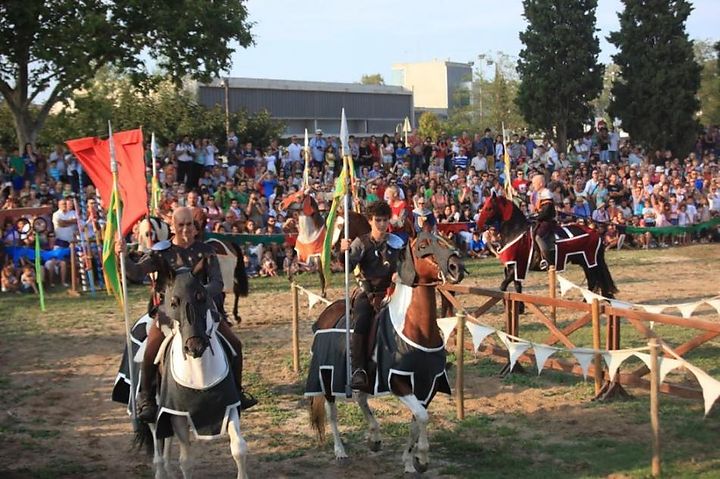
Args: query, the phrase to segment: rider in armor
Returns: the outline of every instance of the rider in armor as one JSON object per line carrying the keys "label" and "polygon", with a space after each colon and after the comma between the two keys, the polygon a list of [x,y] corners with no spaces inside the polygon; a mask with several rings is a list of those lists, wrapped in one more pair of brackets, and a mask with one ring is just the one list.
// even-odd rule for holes
{"label": "rider in armor", "polygon": [[388,236],[388,223],[391,216],[391,209],[387,202],[379,201],[370,205],[367,212],[372,232],[357,237],[351,242],[347,239],[341,240],[341,252],[350,250],[350,271],[358,265],[360,272],[360,290],[355,292],[352,312],[354,327],[351,349],[352,367],[353,372],[351,385],[353,389],[364,389],[369,388],[367,370],[367,337],[370,332],[373,318],[393,281],[396,277],[397,264],[400,244],[388,244],[400,239],[392,235]]}
{"label": "rider in armor", "polygon": [[[125,265],[129,279],[140,282],[150,273],[157,272],[151,308],[148,312],[155,320],[148,333],[141,371],[141,388],[137,406],[138,418],[145,422],[154,422],[157,414],[155,395],[157,368],[155,358],[164,338],[160,325],[169,325],[170,321],[164,310],[164,294],[171,272],[167,270],[167,264],[174,270],[184,267],[194,268],[201,261],[205,261],[199,277],[204,284],[208,294],[216,304],[223,302],[223,280],[217,257],[213,249],[196,238],[196,228],[191,209],[186,207],[180,207],[175,210],[172,217],[172,228],[174,235],[171,242],[159,242],[153,250],[144,254],[137,262],[126,256]],[[225,317],[221,315],[220,323],[217,330],[227,339],[237,354],[234,359],[235,380],[240,393],[242,409],[247,409],[258,403],[252,396],[244,392],[242,386],[242,344],[232,331]],[[119,239],[116,244],[116,251],[119,252],[126,247],[124,241]],[[225,310],[220,307],[219,311]]]}
{"label": "rider in armor", "polygon": [[532,180],[533,189],[536,193],[535,202],[535,213],[534,218],[537,222],[535,233],[535,238],[540,250],[541,257],[540,268],[545,271],[549,266],[554,264],[554,253],[555,241],[553,229],[556,222],[556,212],[552,193],[545,185],[545,178],[541,175],[535,175]]}

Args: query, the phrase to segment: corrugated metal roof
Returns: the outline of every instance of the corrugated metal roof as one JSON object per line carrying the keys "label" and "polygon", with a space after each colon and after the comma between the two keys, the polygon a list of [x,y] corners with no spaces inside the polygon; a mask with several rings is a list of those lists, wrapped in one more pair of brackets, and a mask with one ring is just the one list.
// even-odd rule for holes
{"label": "corrugated metal roof", "polygon": [[[246,78],[229,78],[229,88],[248,89],[265,89],[311,91],[334,92],[363,93],[405,95],[412,95],[412,91],[399,86],[379,85],[366,85],[354,83],[316,82],[287,80]],[[208,84],[200,84],[200,86],[223,88],[223,79],[216,79]]]}

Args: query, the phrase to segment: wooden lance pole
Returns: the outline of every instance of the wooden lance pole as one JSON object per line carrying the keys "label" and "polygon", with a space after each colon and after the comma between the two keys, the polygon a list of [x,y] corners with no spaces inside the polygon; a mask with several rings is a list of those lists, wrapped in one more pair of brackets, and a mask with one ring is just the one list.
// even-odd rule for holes
{"label": "wooden lance pole", "polygon": [[295,373],[299,373],[300,366],[299,349],[299,295],[297,286],[295,282],[291,282],[292,302],[292,343],[293,365],[293,370]]}

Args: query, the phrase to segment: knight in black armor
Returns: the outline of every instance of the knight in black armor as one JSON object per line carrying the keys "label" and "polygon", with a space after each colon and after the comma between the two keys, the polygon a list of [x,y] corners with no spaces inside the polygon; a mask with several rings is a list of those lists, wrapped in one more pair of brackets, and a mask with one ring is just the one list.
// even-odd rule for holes
{"label": "knight in black armor", "polygon": [[551,265],[554,265],[554,257],[555,239],[553,230],[556,223],[556,211],[552,194],[549,189],[545,187],[545,178],[541,175],[535,175],[532,180],[533,189],[536,193],[535,204],[535,213],[534,218],[537,222],[535,233],[535,238],[541,253],[540,269],[545,270]]}
{"label": "knight in black armor", "polygon": [[352,375],[352,389],[364,389],[368,388],[367,361],[368,336],[376,312],[394,281],[401,244],[388,244],[388,239],[400,241],[398,237],[388,236],[388,223],[391,216],[390,206],[385,201],[379,201],[370,205],[367,212],[371,228],[371,232],[358,237],[351,242],[345,238],[341,242],[341,251],[350,250],[350,271],[359,266],[359,290],[355,292],[352,313],[354,328],[351,347]]}
{"label": "knight in black armor", "polygon": [[[144,254],[137,262],[127,257],[125,263],[127,275],[130,279],[140,282],[150,273],[157,273],[152,301],[148,312],[154,320],[147,337],[142,367],[141,389],[137,404],[138,418],[145,422],[154,422],[157,414],[157,406],[155,398],[157,367],[154,360],[165,337],[159,326],[164,325],[171,326],[164,310],[164,293],[172,271],[185,267],[193,269],[203,260],[202,270],[198,274],[199,278],[205,285],[208,295],[212,297],[219,311],[223,311],[223,280],[217,257],[212,247],[196,239],[197,231],[190,208],[183,207],[175,209],[172,219],[172,227],[174,234],[171,242],[158,243],[154,249]],[[217,330],[226,338],[236,352],[233,366],[236,382],[240,392],[242,409],[248,409],[258,402],[250,395],[244,392],[242,386],[242,344],[232,331],[225,317],[221,315],[220,323]],[[124,241],[118,240],[115,248],[118,252],[125,247]]]}

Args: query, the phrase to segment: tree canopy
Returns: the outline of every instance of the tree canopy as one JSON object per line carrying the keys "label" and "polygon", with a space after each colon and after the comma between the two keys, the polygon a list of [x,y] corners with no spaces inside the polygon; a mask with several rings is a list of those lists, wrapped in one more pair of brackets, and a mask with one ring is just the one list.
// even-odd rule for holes
{"label": "tree canopy", "polygon": [[698,95],[701,110],[700,121],[703,125],[720,125],[720,62],[718,56],[720,52],[720,42],[715,43],[714,45],[707,41],[696,41],[694,44],[695,58],[701,67],[700,84]]}
{"label": "tree canopy", "polygon": [[590,103],[602,91],[604,67],[598,63],[599,41],[595,34],[597,0],[523,0],[524,15],[528,22],[527,29],[519,34],[524,45],[517,63],[521,81],[518,93],[517,102],[528,124],[533,128],[556,136],[561,149],[565,149],[567,138],[579,135],[585,123],[592,122],[592,109]]}
{"label": "tree canopy", "polygon": [[700,83],[700,67],[694,59],[693,44],[686,32],[685,23],[692,10],[690,3],[685,0],[623,0],[626,8],[619,14],[620,30],[610,34],[608,38],[620,51],[612,57],[620,69],[620,78],[615,83],[612,90],[613,98],[610,105],[610,115],[622,119],[622,126],[636,142],[654,149],[668,148],[682,152],[690,148],[698,129],[696,114],[699,109],[699,102],[696,96]]}
{"label": "tree canopy", "polygon": [[178,82],[184,78],[207,80],[230,68],[230,59],[236,45],[246,47],[252,44],[251,26],[244,0],[185,0],[181,2],[164,2],[153,0],[8,0],[0,3],[0,91],[14,119],[19,143],[34,142],[53,104],[68,98],[73,90],[81,88],[103,67],[109,65],[128,73],[134,84],[148,78],[148,68],[143,59],[148,59]]}
{"label": "tree canopy", "polygon": [[385,85],[385,81],[381,74],[378,73],[374,74],[363,74],[361,78],[360,83],[364,85]]}

